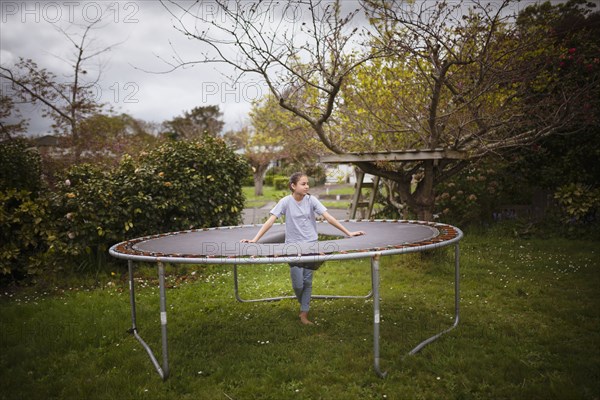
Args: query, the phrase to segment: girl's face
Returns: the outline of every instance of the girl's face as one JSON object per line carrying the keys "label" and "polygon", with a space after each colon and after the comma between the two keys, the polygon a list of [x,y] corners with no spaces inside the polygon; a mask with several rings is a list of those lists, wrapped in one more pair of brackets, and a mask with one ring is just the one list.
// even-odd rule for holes
{"label": "girl's face", "polygon": [[294,194],[298,194],[303,196],[307,194],[308,194],[309,188],[308,177],[306,176],[302,176],[298,181],[296,184],[292,184],[292,189]]}

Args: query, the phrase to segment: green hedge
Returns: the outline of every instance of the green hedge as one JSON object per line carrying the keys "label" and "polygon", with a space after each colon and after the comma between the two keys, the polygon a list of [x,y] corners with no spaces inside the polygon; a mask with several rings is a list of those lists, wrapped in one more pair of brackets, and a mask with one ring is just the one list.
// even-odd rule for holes
{"label": "green hedge", "polygon": [[242,184],[248,172],[248,164],[221,140],[206,136],[202,142],[168,142],[149,152],[142,154],[138,160],[125,156],[116,168],[109,170],[96,165],[85,164],[72,167],[61,178],[54,191],[36,202],[28,192],[6,191],[0,199],[3,209],[2,216],[1,273],[16,277],[40,271],[30,261],[36,251],[53,257],[56,262],[46,259],[48,267],[62,263],[67,257],[79,264],[85,259],[89,264],[106,258],[108,248],[116,242],[135,237],[163,232],[239,224],[244,203]]}
{"label": "green hedge", "polygon": [[273,179],[273,187],[277,190],[288,190],[289,178],[281,176],[278,176]]}
{"label": "green hedge", "polygon": [[274,186],[274,180],[281,177],[281,175],[274,174],[270,173],[265,174],[264,183],[267,186]]}
{"label": "green hedge", "polygon": [[70,242],[77,255],[91,250],[106,251],[108,246],[120,240],[156,233],[215,226],[234,225],[239,223],[244,200],[241,188],[248,169],[246,162],[234,153],[220,140],[207,136],[203,142],[169,142],[148,153],[143,154],[138,161],[126,156],[116,169],[106,174],[96,167],[84,166],[72,168],[58,188],[58,207],[61,215],[67,215],[61,230],[68,233]]}
{"label": "green hedge", "polygon": [[49,215],[50,209],[47,198],[35,196],[28,190],[8,189],[0,192],[0,277],[9,277],[13,280],[19,280],[31,275],[41,272],[45,265],[46,255],[53,250],[53,244],[56,239],[56,232],[53,226],[52,216]]}
{"label": "green hedge", "polygon": [[0,191],[6,191],[12,189],[25,190],[36,194],[40,189],[42,184],[41,175],[41,158],[37,150],[25,139],[17,139],[7,140],[0,143]]}
{"label": "green hedge", "polygon": [[52,218],[48,216],[49,210],[47,198],[37,196],[42,187],[41,170],[41,157],[35,148],[26,139],[19,138],[4,141],[0,143],[0,278],[7,276],[14,280],[22,279],[28,275],[32,275],[39,271],[44,262],[42,255],[48,251],[49,245],[55,238],[54,232],[51,227]]}

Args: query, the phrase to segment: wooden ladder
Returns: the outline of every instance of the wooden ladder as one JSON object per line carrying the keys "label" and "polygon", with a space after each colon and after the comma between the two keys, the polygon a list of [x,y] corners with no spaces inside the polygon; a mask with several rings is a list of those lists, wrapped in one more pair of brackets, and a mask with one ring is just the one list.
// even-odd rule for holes
{"label": "wooden ladder", "polygon": [[[355,186],[355,190],[350,208],[350,219],[356,219],[356,215],[357,209],[367,207],[367,212],[366,219],[370,219],[372,214],[374,204],[379,184],[380,177],[375,175],[371,183],[364,182],[365,173],[361,170],[357,168],[356,172],[357,180]],[[361,201],[362,195],[362,188],[372,189],[371,193],[368,201]]]}

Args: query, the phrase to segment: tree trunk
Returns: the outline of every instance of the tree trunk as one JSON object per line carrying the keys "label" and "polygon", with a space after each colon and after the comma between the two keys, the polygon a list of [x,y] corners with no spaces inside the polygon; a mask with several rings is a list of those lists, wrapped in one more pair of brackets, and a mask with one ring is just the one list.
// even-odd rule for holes
{"label": "tree trunk", "polygon": [[267,170],[269,164],[262,164],[255,167],[253,174],[254,184],[254,190],[255,196],[263,196],[263,184],[264,180]]}
{"label": "tree trunk", "polygon": [[254,181],[254,192],[255,196],[263,196],[263,180],[262,176],[257,175],[259,174],[254,173],[253,175]]}
{"label": "tree trunk", "polygon": [[431,221],[433,220],[433,216],[432,207],[424,207],[418,210],[417,216],[418,220],[423,221]]}
{"label": "tree trunk", "polygon": [[390,189],[395,191],[400,196],[401,204],[394,204],[402,215],[404,219],[407,219],[409,210],[413,212],[418,220],[425,221],[432,221],[435,202],[435,195],[433,181],[433,169],[429,170],[425,166],[425,174],[423,178],[417,185],[416,191],[412,192],[412,178],[408,175],[403,176],[399,174],[393,185],[389,186]]}
{"label": "tree trunk", "polygon": [[433,212],[435,204],[434,186],[435,188],[434,179],[434,164],[433,160],[428,160],[423,162],[423,178],[419,182],[415,191],[413,194],[416,206],[417,218],[422,221],[433,221]]}

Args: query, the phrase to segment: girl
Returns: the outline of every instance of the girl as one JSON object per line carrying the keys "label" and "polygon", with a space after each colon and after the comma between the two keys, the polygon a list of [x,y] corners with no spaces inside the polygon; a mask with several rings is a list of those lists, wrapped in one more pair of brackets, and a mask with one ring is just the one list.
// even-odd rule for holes
{"label": "girl", "polygon": [[[341,231],[349,237],[364,235],[363,231],[350,232],[336,219],[328,213],[326,208],[314,197],[308,193],[309,188],[308,175],[298,172],[290,176],[289,187],[292,193],[280,200],[270,212],[270,216],[253,239],[249,240],[245,239],[241,242],[255,243],[270,229],[278,217],[285,214],[285,243],[312,243],[318,241],[315,213],[324,217],[327,222]],[[293,289],[300,304],[300,321],[305,325],[313,324],[308,318],[312,287],[313,270],[301,264],[290,263],[290,272]]]}

